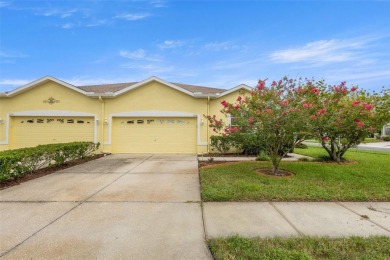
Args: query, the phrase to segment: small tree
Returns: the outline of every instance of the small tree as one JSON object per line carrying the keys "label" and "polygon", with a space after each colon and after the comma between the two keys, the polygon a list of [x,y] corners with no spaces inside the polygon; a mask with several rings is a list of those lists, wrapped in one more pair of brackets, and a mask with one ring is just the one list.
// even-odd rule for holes
{"label": "small tree", "polygon": [[387,93],[382,96],[376,94],[371,95],[361,89],[360,92],[356,86],[348,88],[345,82],[332,86],[326,85],[324,81],[319,81],[315,82],[307,81],[305,85],[297,90],[305,97],[304,103],[302,105],[309,113],[309,120],[311,134],[319,139],[322,146],[327,152],[332,160],[339,162],[345,159],[343,157],[348,149],[361,143],[369,134],[374,132],[379,127],[389,120],[389,102],[386,98]]}
{"label": "small tree", "polygon": [[234,104],[232,104],[224,100],[221,103],[223,107],[221,111],[224,115],[234,117],[234,125],[229,125],[213,116],[207,117],[213,130],[223,136],[241,136],[249,135],[254,136],[253,140],[258,140],[260,147],[264,147],[265,151],[270,158],[273,164],[272,175],[278,175],[279,165],[282,158],[295,147],[295,145],[303,141],[303,135],[306,129],[307,111],[301,108],[302,98],[296,87],[296,81],[286,78],[276,82],[274,80],[270,86],[266,86],[266,82],[261,79],[256,87],[249,96],[239,96]]}

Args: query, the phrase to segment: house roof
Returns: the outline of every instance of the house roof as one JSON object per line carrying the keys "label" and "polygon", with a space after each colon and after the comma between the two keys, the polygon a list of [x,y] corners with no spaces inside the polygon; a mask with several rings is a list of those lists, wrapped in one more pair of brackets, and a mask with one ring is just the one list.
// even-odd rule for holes
{"label": "house roof", "polygon": [[104,97],[108,98],[117,96],[142,86],[150,82],[155,81],[174,89],[196,98],[219,98],[240,89],[252,90],[249,86],[243,84],[227,90],[223,89],[177,83],[173,83],[165,81],[157,77],[151,77],[139,82],[134,82],[110,84],[79,86],[75,86],[50,76],[46,76],[9,92],[0,92],[0,96],[10,97],[28,90],[48,81],[53,81],[63,86],[90,97]]}
{"label": "house roof", "polygon": [[[82,90],[87,92],[100,93],[113,93],[134,85],[140,82],[127,82],[129,83],[125,83],[105,84],[97,85],[77,86]],[[225,89],[215,88],[205,87],[203,86],[191,85],[179,83],[174,83],[172,82],[170,83],[184,89],[193,93],[212,94],[222,93],[222,92],[226,91]]]}

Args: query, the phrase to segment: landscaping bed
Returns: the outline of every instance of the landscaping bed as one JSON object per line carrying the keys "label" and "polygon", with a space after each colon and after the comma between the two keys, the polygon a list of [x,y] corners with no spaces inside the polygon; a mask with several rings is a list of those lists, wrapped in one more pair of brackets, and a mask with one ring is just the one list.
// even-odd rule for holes
{"label": "landscaping bed", "polygon": [[360,237],[338,238],[316,237],[292,238],[270,238],[266,239],[256,238],[245,238],[234,236],[236,237],[212,239],[208,240],[208,244],[215,259],[308,259],[390,259],[390,237],[380,236],[375,236],[366,238]]}
{"label": "landscaping bed", "polygon": [[[390,153],[350,150],[345,156],[350,162],[340,164],[323,162],[281,162],[281,169],[292,172],[293,176],[282,178],[271,178],[257,173],[260,168],[271,167],[271,162],[240,162],[204,167],[200,169],[202,184],[202,189],[201,193],[203,201],[390,201],[390,175]],[[327,154],[322,148],[311,147],[307,149],[294,149],[298,153],[320,159]]]}
{"label": "landscaping bed", "polygon": [[104,156],[104,154],[97,154],[83,159],[79,159],[71,161],[69,161],[61,165],[42,168],[34,171],[23,176],[15,180],[4,181],[0,182],[0,190],[2,190],[12,186],[18,185],[24,182],[48,175],[57,171],[72,167],[76,165],[82,164],[89,161],[93,160],[98,159]]}

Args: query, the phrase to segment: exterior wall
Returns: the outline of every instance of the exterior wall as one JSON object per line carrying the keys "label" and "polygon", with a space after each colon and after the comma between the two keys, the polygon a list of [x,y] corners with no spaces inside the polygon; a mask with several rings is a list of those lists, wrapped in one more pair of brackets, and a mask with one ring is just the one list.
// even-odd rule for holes
{"label": "exterior wall", "polygon": [[[110,129],[112,133],[112,119],[116,114],[128,112],[146,112],[164,117],[164,112],[176,112],[192,114],[201,120],[203,119],[203,114],[207,114],[207,99],[194,98],[186,94],[155,81],[149,83],[138,88],[111,99],[105,99],[104,121],[107,122],[104,134],[104,151],[111,152],[112,141],[109,137]],[[203,124],[199,123],[199,127],[200,137],[197,152],[199,153],[207,151],[207,124]]]}
{"label": "exterior wall", "polygon": [[[112,136],[112,128],[113,118],[129,114],[142,116],[146,114],[156,117],[191,117],[196,118],[197,128],[197,152],[201,154],[209,151],[209,137],[213,134],[209,128],[207,121],[203,115],[215,115],[219,118],[223,117],[220,111],[222,107],[220,103],[223,99],[233,103],[240,93],[236,91],[217,99],[201,98],[195,98],[191,96],[156,81],[152,81],[142,86],[112,98],[107,98],[89,97],[68,88],[53,81],[46,81],[12,97],[0,97],[0,151],[10,149],[9,144],[7,144],[7,128],[9,133],[12,131],[12,121],[10,117],[14,113],[19,113],[24,112],[35,113],[40,116],[43,111],[47,115],[60,115],[66,113],[73,113],[76,115],[87,114],[93,116],[95,121],[95,129],[96,141],[101,143],[101,151],[106,152],[111,152]],[[46,101],[51,97],[60,102],[51,104]]]}
{"label": "exterior wall", "polygon": [[[51,114],[55,115],[65,111],[77,113],[86,113],[96,115],[96,119],[99,119],[100,105],[101,107],[99,100],[91,98],[51,81],[49,81],[12,97],[6,98],[0,98],[0,118],[5,121],[0,126],[0,150],[4,150],[9,149],[9,144],[6,144],[6,137],[7,127],[9,127],[9,133],[12,128],[12,121],[9,117],[12,113],[26,111],[34,112],[35,111],[46,111]],[[44,103],[51,97],[60,102],[55,104]],[[101,130],[101,124],[96,126],[98,134]]]}

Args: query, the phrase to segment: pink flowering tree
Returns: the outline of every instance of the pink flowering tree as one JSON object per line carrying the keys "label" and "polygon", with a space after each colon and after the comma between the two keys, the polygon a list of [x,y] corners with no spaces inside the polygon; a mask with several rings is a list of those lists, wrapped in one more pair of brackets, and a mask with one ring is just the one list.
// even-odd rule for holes
{"label": "pink flowering tree", "polygon": [[343,157],[348,149],[359,144],[371,133],[389,121],[389,110],[388,101],[386,108],[385,95],[371,95],[355,86],[348,88],[345,82],[332,86],[326,85],[324,81],[319,81],[315,82],[307,81],[305,85],[297,89],[305,98],[302,108],[306,109],[309,113],[309,119],[310,131],[313,136],[319,139],[321,145],[327,152],[332,160],[339,162],[344,161]]}
{"label": "pink flowering tree", "polygon": [[221,112],[226,116],[230,116],[234,118],[234,125],[230,125],[215,116],[211,116],[207,117],[210,126],[214,131],[222,136],[232,136],[236,135],[241,137],[246,136],[260,142],[266,153],[270,157],[273,166],[270,174],[278,175],[280,160],[298,144],[304,140],[304,135],[307,130],[307,125],[308,111],[302,107],[302,95],[297,91],[298,85],[296,81],[286,78],[284,78],[277,82],[273,82],[268,86],[266,86],[266,81],[260,80],[257,86],[249,95],[243,96],[239,96],[235,103],[230,103],[224,100],[221,102],[222,108]]}

